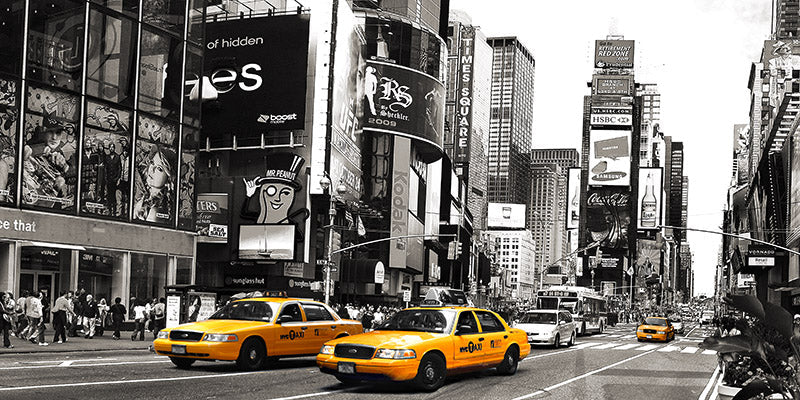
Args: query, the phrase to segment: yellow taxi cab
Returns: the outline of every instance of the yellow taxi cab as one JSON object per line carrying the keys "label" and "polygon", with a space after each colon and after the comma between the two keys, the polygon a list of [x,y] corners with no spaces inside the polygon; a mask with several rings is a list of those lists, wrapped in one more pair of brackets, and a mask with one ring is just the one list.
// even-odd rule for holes
{"label": "yellow taxi cab", "polygon": [[233,301],[214,313],[208,320],[185,324],[176,327],[161,330],[152,346],[157,354],[167,356],[178,368],[188,368],[197,360],[214,360],[235,361],[238,367],[245,370],[259,370],[265,363],[283,357],[314,355],[324,343],[333,339],[363,333],[361,322],[342,319],[326,304],[311,300],[281,297],[260,297]]}
{"label": "yellow taxi cab", "polygon": [[409,381],[421,389],[433,392],[443,385],[447,375],[497,367],[499,374],[512,375],[517,371],[518,362],[526,357],[530,351],[526,333],[519,329],[512,329],[494,312],[478,308],[459,306],[424,306],[402,310],[371,332],[325,342],[319,351],[317,362],[321,372],[334,375],[341,383],[350,384],[365,380]]}
{"label": "yellow taxi cab", "polygon": [[638,341],[649,340],[660,340],[666,342],[674,339],[675,333],[674,327],[667,318],[659,317],[648,317],[637,327],[637,331],[636,333]]}

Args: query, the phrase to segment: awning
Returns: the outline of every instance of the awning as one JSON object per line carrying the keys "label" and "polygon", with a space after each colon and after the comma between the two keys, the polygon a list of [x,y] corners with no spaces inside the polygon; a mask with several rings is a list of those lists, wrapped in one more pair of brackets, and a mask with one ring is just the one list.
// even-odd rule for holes
{"label": "awning", "polygon": [[800,279],[796,279],[788,282],[778,282],[767,285],[770,289],[779,292],[788,292],[800,288]]}

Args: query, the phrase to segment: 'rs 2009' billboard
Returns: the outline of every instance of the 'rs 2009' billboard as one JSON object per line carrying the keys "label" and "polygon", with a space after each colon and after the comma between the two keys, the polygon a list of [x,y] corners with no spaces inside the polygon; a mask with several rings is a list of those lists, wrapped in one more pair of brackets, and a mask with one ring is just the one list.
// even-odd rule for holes
{"label": "'rs 2009' billboard", "polygon": [[206,24],[205,41],[204,75],[208,78],[217,97],[216,101],[206,101],[202,116],[203,130],[213,137],[219,135],[256,136],[269,131],[304,129],[304,119],[309,33],[309,15],[290,15],[273,17],[240,19]]}

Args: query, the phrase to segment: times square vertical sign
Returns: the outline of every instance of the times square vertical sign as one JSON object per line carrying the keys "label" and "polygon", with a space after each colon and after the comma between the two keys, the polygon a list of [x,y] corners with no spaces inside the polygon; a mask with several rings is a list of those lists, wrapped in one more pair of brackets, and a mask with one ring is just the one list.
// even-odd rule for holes
{"label": "times square vertical sign", "polygon": [[473,80],[475,27],[470,26],[462,26],[461,30],[460,43],[459,68],[457,78],[458,86],[456,112],[456,120],[457,130],[455,140],[455,148],[454,161],[457,163],[468,163],[470,156],[470,135],[472,123],[472,98]]}

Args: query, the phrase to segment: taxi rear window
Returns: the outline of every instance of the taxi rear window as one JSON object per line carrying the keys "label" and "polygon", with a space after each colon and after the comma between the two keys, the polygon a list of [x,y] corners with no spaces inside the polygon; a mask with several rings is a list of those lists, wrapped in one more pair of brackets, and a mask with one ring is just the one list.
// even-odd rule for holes
{"label": "taxi rear window", "polygon": [[377,330],[419,331],[426,332],[442,333],[450,329],[455,316],[455,312],[448,310],[424,310],[415,309],[411,310],[404,310],[397,313],[390,319],[378,327]]}
{"label": "taxi rear window", "polygon": [[223,319],[238,320],[261,321],[271,321],[278,304],[274,303],[259,301],[236,301],[228,304],[213,314],[209,319]]}

